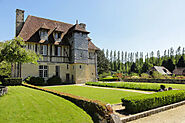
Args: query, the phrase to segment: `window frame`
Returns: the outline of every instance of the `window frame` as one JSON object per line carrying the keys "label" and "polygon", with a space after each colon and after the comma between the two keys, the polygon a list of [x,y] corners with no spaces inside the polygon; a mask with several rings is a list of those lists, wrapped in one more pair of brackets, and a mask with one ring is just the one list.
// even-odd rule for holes
{"label": "window frame", "polygon": [[46,65],[39,65],[39,77],[46,78],[48,78],[48,66]]}

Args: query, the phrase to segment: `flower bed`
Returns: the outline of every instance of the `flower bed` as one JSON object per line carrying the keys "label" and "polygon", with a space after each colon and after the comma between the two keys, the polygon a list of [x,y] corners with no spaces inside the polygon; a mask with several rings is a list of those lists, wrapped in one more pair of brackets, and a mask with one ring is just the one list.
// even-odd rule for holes
{"label": "flower bed", "polygon": [[145,111],[162,106],[168,105],[171,104],[185,100],[185,90],[172,90],[170,91],[160,92],[148,95],[145,95],[133,97],[126,97],[122,99],[122,102],[125,107],[125,109],[128,113],[132,113],[131,114],[140,112]]}
{"label": "flower bed", "polygon": [[28,84],[24,83],[23,86],[24,86],[40,90],[51,93],[55,95],[60,96],[74,103],[78,106],[80,107],[88,113],[92,118],[94,122],[104,122],[102,121],[110,122],[114,122],[111,120],[113,120],[111,116],[112,112],[113,112],[112,108],[108,105],[104,104],[101,102],[100,101],[87,99],[79,96],[75,96],[71,94],[65,93],[64,93],[50,89],[43,88]]}

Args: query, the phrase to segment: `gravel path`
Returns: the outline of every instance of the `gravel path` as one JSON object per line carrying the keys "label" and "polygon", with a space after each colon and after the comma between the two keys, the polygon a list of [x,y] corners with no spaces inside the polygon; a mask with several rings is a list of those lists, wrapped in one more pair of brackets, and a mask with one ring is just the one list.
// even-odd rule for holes
{"label": "gravel path", "polygon": [[156,92],[150,92],[137,90],[125,89],[114,88],[106,87],[90,86],[83,84],[75,84],[78,86],[90,87],[94,88],[107,89],[115,90],[124,91],[134,92],[146,94],[151,94]]}
{"label": "gravel path", "polygon": [[181,105],[183,106],[180,106],[176,108],[172,109],[162,112],[156,114],[143,118],[129,122],[130,123],[185,123],[185,105]]}

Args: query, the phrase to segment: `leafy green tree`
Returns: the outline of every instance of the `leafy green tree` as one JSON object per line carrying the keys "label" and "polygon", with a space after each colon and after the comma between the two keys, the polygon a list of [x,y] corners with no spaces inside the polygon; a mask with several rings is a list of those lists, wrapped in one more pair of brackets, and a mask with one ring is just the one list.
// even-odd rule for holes
{"label": "leafy green tree", "polygon": [[97,66],[98,74],[102,74],[103,72],[107,72],[105,73],[109,72],[109,60],[106,58],[103,50],[101,50],[97,52]]}
{"label": "leafy green tree", "polygon": [[117,54],[117,70],[120,70],[121,66],[120,65],[120,51],[118,51]]}
{"label": "leafy green tree", "polygon": [[171,72],[173,72],[173,71],[175,68],[175,66],[172,60],[173,59],[167,59],[169,60],[165,60],[162,62],[162,66],[164,66],[166,68]]}
{"label": "leafy green tree", "polygon": [[147,71],[153,67],[153,65],[152,64],[145,62],[142,67],[142,68],[141,72],[144,73],[149,72]]}
{"label": "leafy green tree", "polygon": [[177,67],[185,67],[185,61],[183,56],[181,56],[177,64],[176,63]]}
{"label": "leafy green tree", "polygon": [[13,71],[13,67],[12,65],[17,63],[21,64],[22,63],[32,63],[37,64],[38,59],[39,61],[40,56],[38,55],[33,51],[29,50],[25,48],[26,45],[22,38],[18,37],[17,37],[13,39],[5,42],[3,45],[2,50],[1,48],[0,58],[0,62],[4,61],[8,63],[9,63],[13,64],[11,65],[12,67],[11,71]]}
{"label": "leafy green tree", "polygon": [[111,49],[110,56],[110,66],[112,72],[113,69],[113,58],[112,51]]}
{"label": "leafy green tree", "polygon": [[114,71],[117,71],[117,62],[116,53],[116,49],[114,52],[114,62],[113,60],[114,67]]}

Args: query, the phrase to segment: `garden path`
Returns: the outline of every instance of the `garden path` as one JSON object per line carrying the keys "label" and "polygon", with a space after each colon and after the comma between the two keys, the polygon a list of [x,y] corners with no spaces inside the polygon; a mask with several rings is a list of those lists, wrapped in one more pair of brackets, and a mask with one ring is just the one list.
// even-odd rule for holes
{"label": "garden path", "polygon": [[83,84],[75,84],[78,86],[90,87],[95,88],[108,89],[114,90],[125,91],[134,92],[146,94],[151,94],[156,92],[141,91],[139,90],[123,89],[115,88],[105,87],[91,86]]}
{"label": "garden path", "polygon": [[176,108],[165,111],[155,114],[154,114],[150,116],[146,117],[136,120],[129,122],[132,123],[185,123],[185,105],[181,105],[183,106],[176,107]]}

